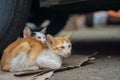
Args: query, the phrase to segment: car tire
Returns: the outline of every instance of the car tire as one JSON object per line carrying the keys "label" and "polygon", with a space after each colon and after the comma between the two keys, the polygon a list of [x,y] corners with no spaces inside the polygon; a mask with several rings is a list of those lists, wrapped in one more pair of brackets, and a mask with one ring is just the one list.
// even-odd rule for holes
{"label": "car tire", "polygon": [[2,55],[3,51],[6,47],[7,46],[12,42],[19,36],[22,31],[24,27],[25,23],[27,20],[29,13],[31,5],[31,0],[0,0],[0,58]]}

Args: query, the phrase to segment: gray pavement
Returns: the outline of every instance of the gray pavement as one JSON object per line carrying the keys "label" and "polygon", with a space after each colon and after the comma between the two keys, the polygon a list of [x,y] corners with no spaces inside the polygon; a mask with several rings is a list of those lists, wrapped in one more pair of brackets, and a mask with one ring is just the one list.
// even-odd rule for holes
{"label": "gray pavement", "polygon": [[[120,55],[104,54],[106,55],[102,54],[98,54],[96,57],[96,59],[90,63],[83,66],[79,68],[74,69],[61,72],[56,73],[50,78],[47,80],[120,80]],[[20,77],[16,77],[12,75],[15,73],[3,72],[0,71],[0,80],[32,80],[32,77],[34,76]],[[74,54],[70,57],[72,58],[69,58],[68,62],[71,63],[78,63],[81,59],[82,58],[83,58],[83,54],[81,57],[80,53],[79,55]],[[84,56],[86,56],[85,54]]]}
{"label": "gray pavement", "polygon": [[85,66],[83,66],[80,68],[72,70],[62,72],[58,73],[57,73],[49,79],[47,80],[120,80],[120,56],[106,56],[108,55],[104,56],[106,55],[103,56],[99,55],[93,63],[94,64],[89,64]]}

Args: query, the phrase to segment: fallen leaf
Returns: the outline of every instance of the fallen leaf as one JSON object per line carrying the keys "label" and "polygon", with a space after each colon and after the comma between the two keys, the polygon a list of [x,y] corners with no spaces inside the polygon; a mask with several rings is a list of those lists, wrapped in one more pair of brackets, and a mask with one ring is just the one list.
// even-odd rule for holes
{"label": "fallen leaf", "polygon": [[36,74],[42,72],[44,70],[35,70],[31,71],[24,71],[15,73],[14,76],[24,76]]}
{"label": "fallen leaf", "polygon": [[34,76],[33,79],[34,80],[45,80],[51,77],[54,73],[55,72],[51,71],[49,72],[48,72],[44,74],[38,76]]}

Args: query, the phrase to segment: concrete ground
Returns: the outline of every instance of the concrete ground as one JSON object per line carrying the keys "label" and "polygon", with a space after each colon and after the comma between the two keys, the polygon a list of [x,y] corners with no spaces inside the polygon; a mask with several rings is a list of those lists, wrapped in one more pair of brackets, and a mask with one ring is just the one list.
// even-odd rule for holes
{"label": "concrete ground", "polygon": [[120,80],[120,56],[114,55],[108,56],[110,55],[98,55],[96,58],[96,60],[90,64],[85,65],[87,66],[81,66],[83,67],[67,71],[57,73],[49,79],[47,80]]}
{"label": "concrete ground", "polygon": [[[96,60],[95,60],[90,63],[83,66],[79,68],[74,69],[61,72],[56,73],[50,78],[47,80],[120,80],[120,55],[114,54],[115,53],[111,54],[99,54],[96,56]],[[0,71],[0,80],[32,80],[33,78],[33,76],[21,77],[15,77],[13,74],[15,73],[3,72]],[[72,56],[72,57],[70,61],[70,63],[73,62],[77,63],[77,61],[78,63],[80,59],[81,61],[80,57],[81,59],[81,55],[75,54],[73,55]]]}

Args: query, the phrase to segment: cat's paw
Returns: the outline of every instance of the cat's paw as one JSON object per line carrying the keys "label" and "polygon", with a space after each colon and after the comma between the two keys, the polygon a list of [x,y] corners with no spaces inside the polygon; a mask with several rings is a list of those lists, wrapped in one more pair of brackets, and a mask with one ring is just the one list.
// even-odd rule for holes
{"label": "cat's paw", "polygon": [[38,70],[39,68],[39,66],[35,65],[36,66],[32,66],[27,69],[29,70]]}
{"label": "cat's paw", "polygon": [[54,61],[53,60],[53,64],[52,62],[49,66],[49,68],[54,69],[59,69],[61,66],[61,64]]}

